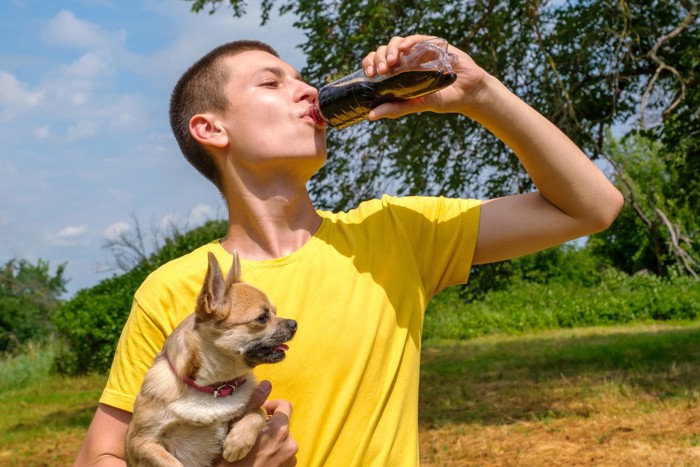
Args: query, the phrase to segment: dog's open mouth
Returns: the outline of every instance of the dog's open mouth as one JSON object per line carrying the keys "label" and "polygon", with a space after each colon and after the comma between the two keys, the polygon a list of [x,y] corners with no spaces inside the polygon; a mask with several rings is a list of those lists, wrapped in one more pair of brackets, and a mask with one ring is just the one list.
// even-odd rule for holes
{"label": "dog's open mouth", "polygon": [[289,349],[289,345],[284,344],[273,346],[264,346],[260,345],[252,347],[246,351],[246,359],[251,366],[253,366],[264,363],[276,363],[281,361],[285,358],[286,353]]}
{"label": "dog's open mouth", "polygon": [[285,358],[286,354],[285,352],[289,350],[289,346],[285,344],[281,344],[273,349],[270,349],[269,356],[270,359],[269,362],[276,362],[280,361]]}

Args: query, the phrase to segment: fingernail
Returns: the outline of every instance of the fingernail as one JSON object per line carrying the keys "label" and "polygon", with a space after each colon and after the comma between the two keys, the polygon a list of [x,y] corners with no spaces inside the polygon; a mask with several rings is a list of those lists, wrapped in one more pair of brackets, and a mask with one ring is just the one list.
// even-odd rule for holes
{"label": "fingernail", "polygon": [[264,380],[260,382],[258,386],[260,390],[266,393],[269,393],[271,390],[272,389],[270,381]]}

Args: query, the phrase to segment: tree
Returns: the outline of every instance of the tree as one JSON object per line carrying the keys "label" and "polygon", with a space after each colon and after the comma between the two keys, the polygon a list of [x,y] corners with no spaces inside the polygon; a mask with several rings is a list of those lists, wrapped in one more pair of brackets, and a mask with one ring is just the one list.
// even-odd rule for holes
{"label": "tree", "polygon": [[187,232],[171,231],[171,235],[164,240],[157,250],[149,254],[126,273],[103,280],[96,286],[78,291],[73,298],[62,304],[52,317],[58,334],[62,339],[64,346],[56,357],[55,366],[58,371],[65,374],[77,374],[91,371],[106,372],[111,364],[119,337],[129,314],[135,292],[150,273],[166,262],[184,255],[204,244],[225,235],[226,231],[226,221],[209,221],[199,227]]}
{"label": "tree", "polygon": [[136,216],[132,215],[132,225],[127,225],[112,236],[104,240],[102,247],[111,254],[111,261],[103,265],[101,271],[115,271],[127,273],[142,263],[148,263],[153,252],[160,250],[164,246],[161,240],[165,238],[178,239],[186,230],[186,226],[180,227],[172,220],[160,225],[152,224],[149,235],[145,233],[141,223]]}
{"label": "tree", "polygon": [[60,302],[60,296],[66,291],[65,287],[67,282],[64,276],[65,263],[58,266],[54,275],[50,274],[50,262],[39,259],[36,265],[24,260],[11,259],[0,268],[0,351],[11,351],[30,340],[44,338],[52,331],[50,318]]}
{"label": "tree", "polygon": [[[686,204],[689,212],[698,212],[698,165],[700,88],[698,84],[700,37],[697,0],[571,0],[562,5],[545,0],[461,0],[446,2],[400,0],[294,1],[262,0],[262,23],[277,4],[281,14],[292,12],[296,18],[295,26],[303,31],[308,39],[301,47],[309,61],[302,73],[317,86],[331,76],[352,71],[367,52],[391,36],[425,32],[439,36],[471,54],[476,61],[565,131],[593,160],[600,161],[622,187],[632,213],[653,237],[656,227],[668,232],[657,236],[683,271],[694,275],[698,269],[684,255],[697,260],[697,247],[681,246],[672,239],[684,237],[693,245],[697,230],[697,219],[676,218],[658,206],[652,222],[644,221],[644,210],[635,204],[640,195],[631,188],[641,185],[633,179],[633,172],[620,165],[605,151],[613,127],[617,138],[640,130],[663,145],[655,154],[665,160],[664,168],[675,171],[676,194],[669,194],[668,205]],[[459,196],[495,196],[529,191],[533,186],[518,162],[503,145],[477,125],[459,116],[427,115],[367,125],[363,123],[339,132],[329,131],[329,162],[309,186],[317,202],[324,207],[343,208],[384,191]],[[191,0],[193,11],[214,11],[222,5],[230,5],[234,16],[245,15],[246,0]]]}
{"label": "tree", "polygon": [[[680,179],[685,174],[678,170],[665,152],[666,146],[659,140],[651,139],[642,132],[632,132],[620,141],[607,137],[606,153],[626,179],[618,182],[619,187],[630,201],[624,208],[615,224],[611,228],[595,237],[590,243],[594,250],[611,259],[618,268],[626,272],[650,271],[665,277],[672,270],[677,273],[685,272],[696,278],[699,265],[696,259],[698,252],[690,237],[678,228],[679,223],[689,229],[693,236],[698,236],[697,213],[692,206],[692,198],[678,196],[677,189],[684,184]],[[668,217],[680,220],[676,225],[672,224]]]}

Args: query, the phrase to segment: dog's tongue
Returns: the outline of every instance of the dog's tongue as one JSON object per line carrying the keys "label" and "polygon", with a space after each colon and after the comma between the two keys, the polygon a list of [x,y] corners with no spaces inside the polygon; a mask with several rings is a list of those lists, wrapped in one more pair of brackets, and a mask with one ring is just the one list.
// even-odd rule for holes
{"label": "dog's tongue", "polygon": [[278,349],[275,350],[280,350],[285,352],[290,348],[285,344],[283,344],[276,348]]}

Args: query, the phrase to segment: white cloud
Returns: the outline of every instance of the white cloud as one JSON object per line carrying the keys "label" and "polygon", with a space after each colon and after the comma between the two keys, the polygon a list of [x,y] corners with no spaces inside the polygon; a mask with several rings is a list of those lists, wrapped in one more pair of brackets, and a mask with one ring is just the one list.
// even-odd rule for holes
{"label": "white cloud", "polygon": [[67,132],[67,141],[74,141],[82,139],[87,138],[96,134],[98,126],[95,122],[86,120],[82,120],[69,128]]}
{"label": "white cloud", "polygon": [[96,87],[94,80],[113,74],[115,70],[113,66],[113,60],[110,54],[105,51],[93,51],[84,54],[77,60],[61,69],[61,78],[67,79],[79,86],[89,83],[94,87]]}
{"label": "white cloud", "polygon": [[81,235],[85,233],[87,229],[85,225],[81,225],[77,226],[67,226],[60,230],[56,233],[51,236],[54,238],[66,238],[73,237]]}
{"label": "white cloud", "polygon": [[200,203],[195,206],[190,212],[188,218],[188,226],[192,228],[203,224],[209,220],[214,219],[216,214],[216,209],[210,205]]}
{"label": "white cloud", "polygon": [[[115,82],[111,78],[117,75],[118,70],[117,51],[105,48],[99,49],[106,41],[95,40],[95,48],[55,67],[44,71],[44,75],[37,80],[38,84],[32,88],[12,74],[0,70],[0,121],[11,121],[27,115],[43,117],[52,121],[76,122],[82,120],[94,120],[99,114],[105,126],[121,128],[138,120],[132,116],[140,114],[135,105],[140,99],[128,95],[124,96],[110,94]],[[86,126],[83,121],[69,129],[68,140],[77,140],[95,133],[97,122]],[[97,28],[83,27],[82,35],[94,39],[91,35]],[[55,29],[65,21],[53,21],[49,30]],[[86,25],[70,13],[69,17],[78,24]],[[24,130],[36,133],[34,125]],[[67,18],[66,12],[62,12],[57,18]],[[38,136],[47,135],[46,131],[39,131]],[[123,112],[121,108],[126,108],[127,112]]]}
{"label": "white cloud", "polygon": [[35,138],[40,139],[46,139],[50,137],[51,135],[50,128],[46,125],[44,126],[38,127],[34,129],[34,134]]}
{"label": "white cloud", "polygon": [[176,213],[171,213],[161,217],[156,226],[157,231],[167,235],[174,229],[178,230],[195,228],[210,220],[216,219],[219,210],[211,205],[204,203],[199,203],[190,210],[186,217]]}
{"label": "white cloud", "polygon": [[67,10],[63,10],[56,15],[49,23],[43,35],[45,41],[53,45],[63,45],[72,46],[89,50],[104,48],[108,48],[116,44],[123,44],[125,37],[125,32],[121,31],[113,33],[103,31],[100,27],[92,23],[77,18],[73,12]]}
{"label": "white cloud", "polygon": [[4,179],[6,181],[9,179],[16,177],[19,173],[15,164],[11,161],[7,160],[3,157],[4,158],[0,158],[0,179]]}
{"label": "white cloud", "polygon": [[23,110],[35,107],[39,104],[42,98],[42,92],[30,91],[26,85],[18,80],[14,75],[0,70],[0,121],[9,121],[16,117]]}
{"label": "white cloud", "polygon": [[27,106],[36,106],[41,97],[41,94],[37,92],[29,92],[24,84],[17,80],[15,76],[9,73],[0,70],[0,104],[19,104]]}
{"label": "white cloud", "polygon": [[[134,202],[134,198],[131,189],[125,187],[123,188],[118,188],[112,187],[108,189],[109,196],[111,196],[115,204],[124,205],[129,205]],[[101,174],[94,178],[99,181]]]}
{"label": "white cloud", "polygon": [[163,216],[157,224],[157,228],[159,232],[170,232],[174,228],[179,228],[181,223],[180,218],[177,214],[170,213]]}
{"label": "white cloud", "polygon": [[89,244],[89,240],[84,236],[87,232],[87,227],[84,225],[74,225],[70,226],[67,226],[54,233],[47,235],[51,244],[58,246],[68,246],[85,245]]}
{"label": "white cloud", "polygon": [[127,222],[123,221],[119,221],[114,223],[108,227],[103,231],[103,236],[111,240],[117,239],[121,234],[129,230],[131,226]]}
{"label": "white cloud", "polygon": [[182,0],[166,0],[150,2],[150,7],[160,15],[165,23],[178,33],[167,47],[147,56],[130,55],[126,65],[135,72],[148,75],[162,81],[164,76],[169,78],[173,85],[176,79],[196,60],[213,48],[227,42],[242,39],[254,39],[267,42],[279,52],[282,58],[299,69],[303,67],[305,59],[304,55],[296,46],[306,40],[303,32],[292,27],[295,17],[289,13],[281,17],[277,15],[277,9],[273,8],[270,21],[264,26],[260,26],[260,2],[249,2],[246,15],[241,18],[234,18],[231,8],[222,6],[216,14],[210,15],[205,11],[195,14],[191,13],[188,8],[182,8]]}

